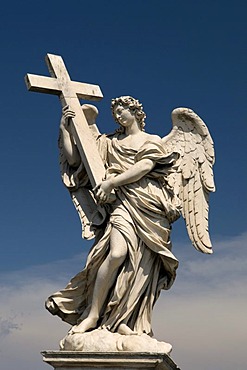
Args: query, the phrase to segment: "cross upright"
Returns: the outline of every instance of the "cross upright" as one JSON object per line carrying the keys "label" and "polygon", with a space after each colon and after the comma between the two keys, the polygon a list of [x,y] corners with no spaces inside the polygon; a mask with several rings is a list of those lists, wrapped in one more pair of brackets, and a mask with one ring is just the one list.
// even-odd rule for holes
{"label": "cross upright", "polygon": [[81,107],[79,99],[94,100],[100,100],[104,97],[99,86],[85,83],[76,82],[71,80],[68,72],[61,56],[51,54],[47,54],[46,61],[51,77],[28,74],[25,76],[25,80],[28,90],[38,92],[49,94],[58,95],[61,101],[62,107],[68,106],[75,112],[75,116],[72,120],[72,133],[91,183],[92,187],[94,187],[103,180],[105,172],[104,165],[98,151],[95,141],[92,136],[85,116]]}

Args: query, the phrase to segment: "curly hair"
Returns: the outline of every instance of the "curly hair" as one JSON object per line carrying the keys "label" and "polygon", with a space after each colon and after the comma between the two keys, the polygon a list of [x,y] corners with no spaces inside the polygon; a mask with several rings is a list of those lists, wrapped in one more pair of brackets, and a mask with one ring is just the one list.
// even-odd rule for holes
{"label": "curly hair", "polygon": [[115,107],[119,105],[129,109],[130,111],[134,113],[136,119],[139,124],[142,131],[144,131],[145,121],[146,115],[144,111],[143,110],[142,104],[136,99],[130,96],[121,96],[121,97],[113,99],[112,98],[111,104],[111,108],[113,116],[116,122],[119,124],[118,119],[117,121],[114,111]]}

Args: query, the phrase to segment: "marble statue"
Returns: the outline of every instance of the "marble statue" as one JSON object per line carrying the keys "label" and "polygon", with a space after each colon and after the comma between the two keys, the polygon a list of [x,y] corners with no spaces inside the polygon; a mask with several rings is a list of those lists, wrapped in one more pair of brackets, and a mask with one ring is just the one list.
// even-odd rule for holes
{"label": "marble statue", "polygon": [[[175,109],[172,113],[173,128],[170,134],[162,139],[156,135],[150,135],[144,131],[145,114],[139,101],[129,96],[112,99],[112,114],[119,126],[115,133],[107,135],[100,134],[95,123],[97,109],[92,105],[81,106],[91,124],[91,129],[106,170],[104,179],[94,189],[90,188],[87,174],[70,130],[70,120],[75,116],[68,106],[64,108],[60,128],[60,161],[62,178],[71,195],[82,221],[83,233],[86,238],[96,237],[88,257],[85,269],[74,277],[65,289],[52,295],[46,303],[48,310],[72,325],[70,333],[83,333],[95,328],[105,328],[110,331],[126,335],[152,334],[151,321],[153,307],[162,289],[169,289],[175,279],[178,262],[171,250],[170,226],[182,213],[186,221],[187,229],[193,245],[203,253],[213,253],[208,233],[208,192],[214,190],[212,167],[214,159],[213,143],[205,124],[192,110],[184,108]],[[97,209],[93,209],[91,213],[83,202],[85,188],[105,210],[104,218],[97,216]]]}
{"label": "marble statue", "polygon": [[[213,252],[208,230],[208,194],[215,190],[213,178],[214,151],[212,139],[205,124],[199,116],[189,108],[178,108],[172,111],[173,128],[165,138],[149,134],[144,129],[146,116],[141,103],[131,96],[122,96],[112,100],[111,107],[113,116],[119,128],[112,134],[100,134],[96,124],[98,109],[90,104],[85,104],[79,109],[63,91],[62,101],[63,109],[60,127],[59,145],[61,174],[63,182],[68,189],[82,224],[82,237],[95,240],[87,258],[85,268],[74,277],[64,289],[51,295],[46,302],[46,308],[52,313],[71,325],[71,329],[61,345],[62,349],[82,350],[79,338],[87,336],[83,346],[90,341],[89,335],[101,338],[101,342],[105,342],[103,333],[110,333],[116,338],[117,350],[132,350],[131,345],[138,341],[138,337],[146,337],[147,347],[156,350],[150,344],[149,339],[152,335],[151,319],[153,307],[161,292],[170,288],[175,279],[178,262],[172,251],[171,235],[171,225],[182,215],[185,220],[188,233],[192,243],[197,250],[209,254]],[[29,74],[28,86],[35,91],[45,91],[34,87]],[[80,133],[80,117],[85,129],[85,138]],[[55,82],[51,80],[51,91],[55,91]],[[79,86],[69,80],[68,86]],[[132,337],[131,344],[123,339]],[[100,164],[100,170],[91,168]],[[59,67],[57,74],[63,69]],[[144,349],[137,344],[138,349]],[[45,81],[47,87],[48,77]]]}

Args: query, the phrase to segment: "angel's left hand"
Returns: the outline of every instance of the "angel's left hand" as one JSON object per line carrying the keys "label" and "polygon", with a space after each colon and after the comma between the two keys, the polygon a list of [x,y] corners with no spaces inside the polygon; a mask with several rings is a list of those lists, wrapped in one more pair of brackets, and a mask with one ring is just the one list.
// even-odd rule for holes
{"label": "angel's left hand", "polygon": [[99,184],[95,186],[95,187],[93,190],[95,194],[97,200],[101,203],[106,203],[109,198],[111,192],[114,187],[114,185],[112,179],[107,179],[109,180],[105,180]]}

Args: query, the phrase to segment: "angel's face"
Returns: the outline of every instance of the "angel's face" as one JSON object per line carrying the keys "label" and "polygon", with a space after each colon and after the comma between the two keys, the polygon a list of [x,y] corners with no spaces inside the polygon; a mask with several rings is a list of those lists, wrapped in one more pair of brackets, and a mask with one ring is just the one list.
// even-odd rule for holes
{"label": "angel's face", "polygon": [[114,109],[114,115],[117,121],[120,125],[124,127],[128,127],[132,125],[135,120],[135,116],[134,114],[129,108],[122,105],[117,105]]}

